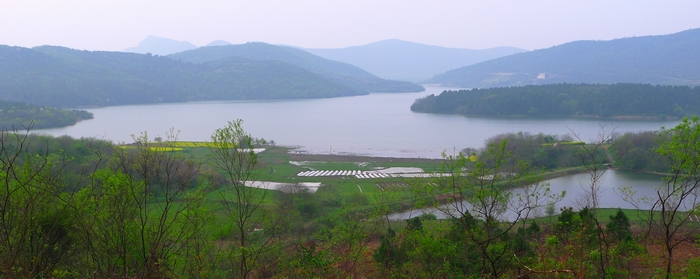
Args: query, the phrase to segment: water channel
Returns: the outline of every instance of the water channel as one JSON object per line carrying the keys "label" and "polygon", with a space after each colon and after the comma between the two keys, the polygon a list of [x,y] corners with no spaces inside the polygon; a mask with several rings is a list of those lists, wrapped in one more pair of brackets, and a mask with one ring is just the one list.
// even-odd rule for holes
{"label": "water channel", "polygon": [[[664,182],[659,175],[644,174],[615,170],[606,170],[597,182],[599,186],[598,197],[598,208],[611,208],[634,209],[637,205],[641,209],[649,209],[651,204],[638,202],[645,197],[656,198],[656,189]],[[587,205],[585,197],[590,188],[590,173],[581,173],[552,179],[546,181],[551,193],[560,194],[565,191],[565,196],[554,204],[557,214],[562,207],[571,207],[578,210]],[[442,219],[450,217],[450,210],[455,213],[454,204],[424,209],[416,209],[391,215],[390,218],[395,220],[406,219],[422,215],[428,213],[433,214],[437,217]],[[543,206],[533,211],[529,217],[540,217],[546,215],[545,209],[546,201]],[[634,192],[633,196],[628,196],[621,189],[625,187]],[[510,212],[505,212],[504,219],[513,219],[514,214]],[[517,189],[512,192],[522,194],[523,190]],[[624,199],[636,201],[636,205]]]}

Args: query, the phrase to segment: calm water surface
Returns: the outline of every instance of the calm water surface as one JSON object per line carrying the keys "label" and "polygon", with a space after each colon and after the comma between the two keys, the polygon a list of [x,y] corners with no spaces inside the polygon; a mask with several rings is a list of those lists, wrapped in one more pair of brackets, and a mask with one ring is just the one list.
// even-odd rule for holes
{"label": "calm water surface", "polygon": [[[631,198],[638,201],[644,197],[656,197],[656,189],[662,185],[663,181],[660,176],[648,174],[641,174],[630,172],[615,170],[608,170],[603,173],[598,182],[600,187],[599,196],[599,208],[611,208],[634,209],[635,205],[625,200],[626,195],[620,190],[623,187],[627,187],[635,193]],[[571,175],[547,180],[551,193],[556,193],[560,194],[564,191],[567,191],[563,198],[555,204],[557,214],[562,207],[572,207],[577,210],[583,208],[586,204],[581,202],[585,193],[589,192],[590,182],[590,175],[586,173]],[[396,220],[407,219],[427,213],[435,214],[439,218],[448,218],[448,215],[443,212],[451,206],[442,206],[440,211],[436,208],[420,209],[416,209],[391,215],[390,218]],[[544,207],[534,210],[531,216],[545,216]],[[648,209],[652,206],[647,203],[640,203],[636,204],[642,209]],[[504,217],[506,219],[515,219],[513,212],[507,212]],[[522,193],[522,190],[513,190],[517,193]]]}
{"label": "calm water surface", "polygon": [[244,119],[244,129],[255,137],[270,139],[281,145],[300,146],[303,151],[317,153],[350,154],[392,157],[410,157],[439,158],[442,151],[452,152],[467,147],[482,147],[486,139],[495,135],[508,132],[544,133],[561,135],[570,133],[569,127],[586,140],[594,138],[602,125],[615,126],[617,132],[655,130],[663,126],[674,126],[679,121],[616,121],[584,119],[537,119],[466,117],[457,115],[439,115],[410,112],[410,106],[414,100],[432,94],[438,94],[448,88],[426,87],[426,91],[418,93],[375,93],[364,96],[322,99],[266,101],[225,101],[121,106],[87,109],[95,115],[95,119],[83,121],[73,126],[55,129],[37,130],[54,136],[67,135],[74,137],[95,137],[108,139],[113,141],[132,142],[131,135],[147,131],[150,137],[163,136],[171,127],[179,131],[179,140],[207,141],[215,129],[225,126],[228,120]]}

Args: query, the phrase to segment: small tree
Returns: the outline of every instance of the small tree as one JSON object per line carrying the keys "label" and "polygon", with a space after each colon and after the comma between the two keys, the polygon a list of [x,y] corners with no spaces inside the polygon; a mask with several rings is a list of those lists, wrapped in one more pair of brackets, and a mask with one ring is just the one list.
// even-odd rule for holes
{"label": "small tree", "polygon": [[[443,194],[435,195],[439,200],[446,201],[446,205],[438,207],[442,212],[456,221],[465,237],[476,246],[481,256],[480,268],[482,275],[497,279],[513,264],[512,242],[508,240],[509,234],[519,222],[525,222],[532,211],[543,204],[550,197],[549,190],[541,180],[541,170],[533,168],[524,162],[512,159],[506,147],[509,140],[505,139],[498,144],[490,144],[474,163],[462,153],[452,156],[443,155],[445,159],[442,174],[436,178]],[[512,190],[520,186],[519,194]]]}

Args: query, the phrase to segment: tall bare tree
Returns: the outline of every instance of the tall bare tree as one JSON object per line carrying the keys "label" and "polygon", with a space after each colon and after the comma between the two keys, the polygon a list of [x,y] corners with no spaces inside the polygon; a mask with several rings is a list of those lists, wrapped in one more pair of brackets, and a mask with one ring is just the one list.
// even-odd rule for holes
{"label": "tall bare tree", "polygon": [[227,180],[227,185],[220,185],[218,189],[219,201],[227,218],[233,225],[230,235],[233,239],[233,244],[230,248],[231,258],[235,261],[236,271],[235,276],[239,278],[249,278],[256,266],[258,259],[272,246],[274,238],[264,231],[265,221],[273,218],[267,218],[264,204],[268,191],[247,186],[255,174],[255,169],[258,164],[258,158],[252,145],[252,137],[242,129],[242,120],[238,119],[234,121],[229,121],[226,127],[217,129],[211,136],[211,157],[210,162],[216,171],[223,174]]}
{"label": "tall bare tree", "polygon": [[184,246],[183,242],[190,231],[198,229],[202,224],[191,218],[190,212],[197,210],[203,197],[198,188],[198,168],[196,163],[183,157],[173,146],[178,136],[171,130],[166,140],[158,143],[150,142],[146,132],[135,138],[134,146],[118,146],[114,148],[114,154],[107,167],[93,173],[93,183],[75,195],[76,229],[84,242],[83,246],[89,257],[86,266],[100,277],[111,278],[121,278],[133,276],[144,278],[173,277],[175,267],[174,258]]}

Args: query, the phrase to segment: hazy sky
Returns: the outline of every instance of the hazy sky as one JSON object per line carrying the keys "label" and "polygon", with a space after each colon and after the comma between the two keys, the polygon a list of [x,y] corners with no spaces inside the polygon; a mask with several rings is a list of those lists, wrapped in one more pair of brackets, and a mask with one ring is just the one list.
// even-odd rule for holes
{"label": "hazy sky", "polygon": [[336,48],[364,44],[392,38],[438,46],[480,49],[499,46],[513,46],[531,50],[545,48],[575,40],[606,40],[625,37],[667,34],[700,27],[700,1],[589,0],[583,1],[535,1],[397,0],[283,0],[279,1],[257,0],[205,0],[191,1],[169,0],[0,0],[0,44],[30,47],[41,45],[60,45],[78,49],[119,51],[137,44],[149,34],[189,42],[201,46],[218,39],[234,43],[254,41],[314,48]]}

